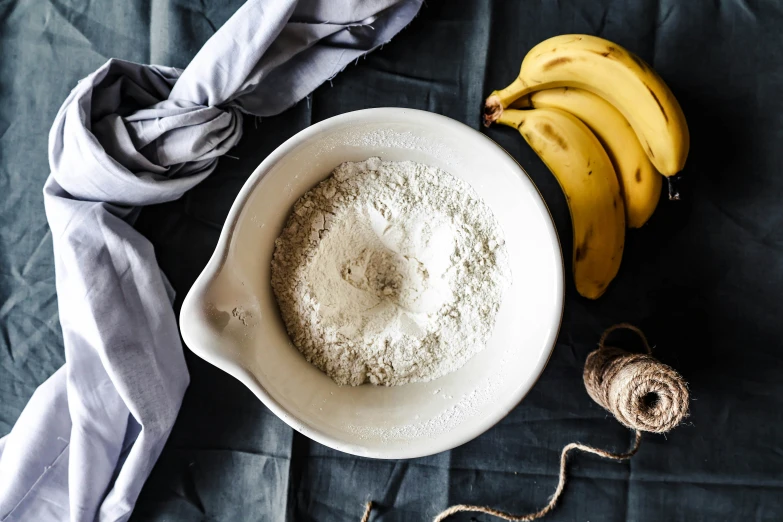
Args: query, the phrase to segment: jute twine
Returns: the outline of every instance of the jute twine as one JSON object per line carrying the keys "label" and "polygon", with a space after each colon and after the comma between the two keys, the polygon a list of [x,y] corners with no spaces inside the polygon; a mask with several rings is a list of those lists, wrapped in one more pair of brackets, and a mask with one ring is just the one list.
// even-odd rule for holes
{"label": "jute twine", "polygon": [[[665,433],[677,426],[688,413],[689,395],[686,383],[676,371],[652,357],[649,343],[641,330],[629,323],[621,323],[608,328],[601,337],[598,348],[589,354],[586,361],[583,376],[586,389],[591,398],[606,410],[612,413],[619,422],[635,432],[634,441],[630,449],[625,453],[612,452],[575,442],[566,445],[561,452],[558,484],[548,504],[538,511],[527,514],[516,515],[484,506],[462,504],[451,506],[437,515],[433,522],[440,522],[454,514],[462,512],[474,512],[488,514],[510,522],[527,522],[542,518],[554,509],[564,490],[567,477],[567,456],[573,449],[618,461],[630,459],[639,449],[643,431],[655,433]],[[635,332],[641,340],[646,353],[630,353],[623,350],[605,345],[608,335],[619,329],[625,329]],[[368,502],[361,522],[369,522],[372,507],[372,502]]]}
{"label": "jute twine", "polygon": [[365,505],[365,510],[360,522],[368,522],[370,517],[373,505],[373,501],[367,501]]}
{"label": "jute twine", "polygon": [[[659,362],[651,355],[652,351],[643,332],[632,324],[622,323],[608,328],[601,337],[598,349],[588,355],[583,376],[586,389],[592,399],[615,416],[619,422],[630,429],[656,433],[665,433],[676,427],[688,413],[689,393],[686,384],[680,375],[670,367]],[[617,348],[604,346],[608,335],[619,329],[627,329],[636,333],[642,341],[646,354],[630,353]]]}

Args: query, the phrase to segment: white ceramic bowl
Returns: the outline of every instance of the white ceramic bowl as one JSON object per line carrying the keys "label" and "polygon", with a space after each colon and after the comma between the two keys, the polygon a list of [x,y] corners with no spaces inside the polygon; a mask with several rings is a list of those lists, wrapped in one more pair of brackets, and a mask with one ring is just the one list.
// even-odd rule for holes
{"label": "white ceramic bowl", "polygon": [[[444,116],[418,110],[383,108],[346,113],[315,124],[292,137],[264,160],[247,181],[232,206],[214,254],[184,300],[180,317],[182,336],[191,351],[240,380],[274,413],[299,432],[325,445],[351,454],[379,458],[411,458],[437,453],[465,443],[492,427],[520,402],[538,378],[550,356],[559,329],[563,305],[563,265],[558,238],[549,213],[537,189],[519,165],[502,148],[477,131]],[[499,311],[494,331],[487,347],[456,372],[430,382],[394,387],[341,387],[308,363],[291,343],[278,312],[269,281],[274,243],[294,202],[344,161],[359,161],[375,156],[392,161],[413,160],[442,168],[468,182],[492,210],[504,232],[513,280]]]}

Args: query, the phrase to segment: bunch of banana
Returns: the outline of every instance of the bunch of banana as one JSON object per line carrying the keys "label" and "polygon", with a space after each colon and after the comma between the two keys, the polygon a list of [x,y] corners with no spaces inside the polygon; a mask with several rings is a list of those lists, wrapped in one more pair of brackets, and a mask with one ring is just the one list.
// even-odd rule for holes
{"label": "bunch of banana", "polygon": [[[485,103],[484,117],[486,126],[495,122],[516,127],[556,177],[566,196],[572,218],[574,234],[573,264],[576,287],[581,295],[593,299],[600,297],[617,273],[623,253],[625,227],[640,228],[653,213],[659,200],[662,174],[670,180],[682,170],[689,150],[688,128],[680,106],[662,79],[640,58],[610,41],[587,35],[562,35],[544,41],[533,48],[523,60],[519,76],[511,85],[491,94]],[[678,198],[670,181],[670,199]]]}

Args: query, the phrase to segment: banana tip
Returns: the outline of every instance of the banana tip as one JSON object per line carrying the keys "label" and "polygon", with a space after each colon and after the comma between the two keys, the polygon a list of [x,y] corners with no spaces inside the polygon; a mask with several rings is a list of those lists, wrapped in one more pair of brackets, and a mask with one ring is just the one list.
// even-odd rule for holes
{"label": "banana tip", "polygon": [[681,173],[678,173],[673,176],[667,177],[668,191],[669,200],[674,201],[678,201],[682,199],[680,193],[679,186],[678,186],[681,179]]}
{"label": "banana tip", "polygon": [[484,105],[483,122],[486,127],[488,127],[500,117],[503,111],[503,106],[499,97],[493,94],[487,98]]}

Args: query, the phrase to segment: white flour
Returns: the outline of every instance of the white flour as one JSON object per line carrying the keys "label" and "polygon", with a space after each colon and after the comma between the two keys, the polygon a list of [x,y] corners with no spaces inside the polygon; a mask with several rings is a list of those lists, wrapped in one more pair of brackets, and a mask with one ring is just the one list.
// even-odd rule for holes
{"label": "white flour", "polygon": [[366,382],[384,385],[399,385],[411,382],[431,380],[456,370],[485,346],[510,275],[502,233],[489,209],[466,183],[437,168],[411,162],[382,162],[376,157],[366,161],[339,165],[332,175],[298,200],[276,245],[272,263],[272,285],[289,334],[306,358],[340,384],[360,385]]}

